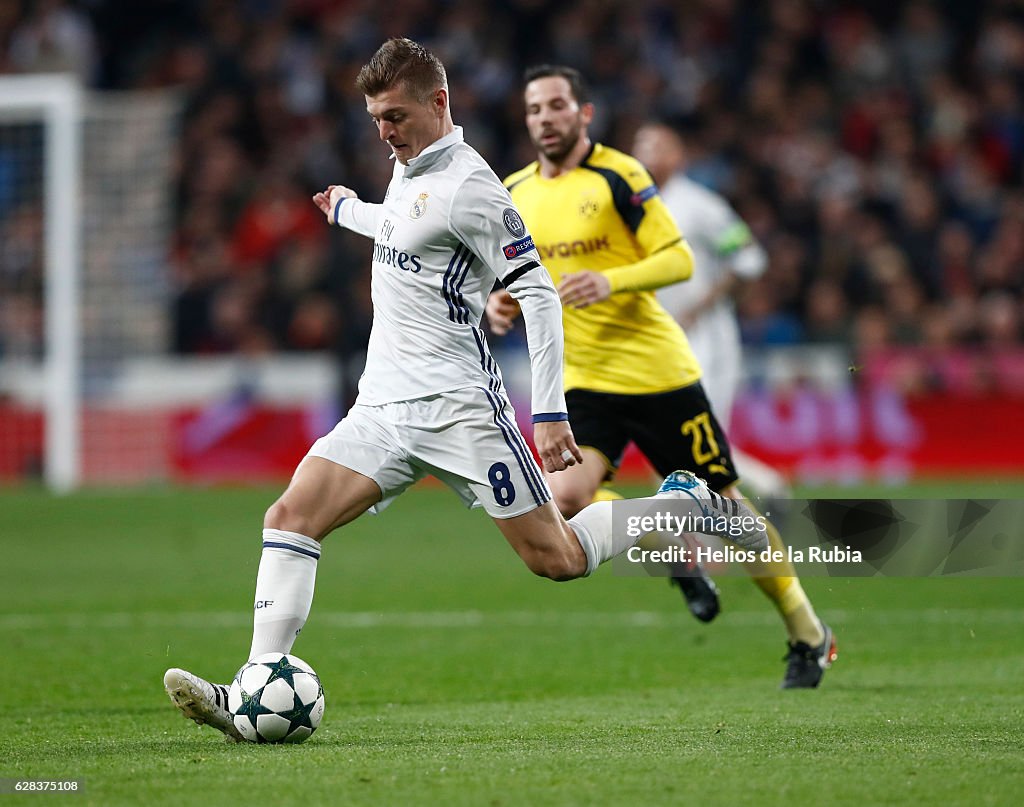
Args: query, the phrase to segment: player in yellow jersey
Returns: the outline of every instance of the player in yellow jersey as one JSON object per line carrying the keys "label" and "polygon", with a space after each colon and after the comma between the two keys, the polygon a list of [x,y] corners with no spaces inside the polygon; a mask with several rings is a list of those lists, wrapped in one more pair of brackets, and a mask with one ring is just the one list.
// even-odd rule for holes
{"label": "player in yellow jersey", "polygon": [[[693,256],[646,169],[634,158],[589,139],[588,128],[594,113],[581,74],[570,67],[545,65],[528,70],[525,77],[526,126],[539,158],[504,181],[563,300],[566,399],[570,421],[585,461],[548,479],[557,504],[565,515],[576,513],[592,501],[603,483],[612,477],[629,442],[633,441],[661,475],[683,467],[704,478],[711,489],[731,498],[741,498],[727,440],[700,385],[701,370],[680,327],[657,301],[653,290],[687,279],[694,270]],[[789,562],[771,565],[772,576],[754,579],[778,608],[788,631],[787,669],[782,688],[815,687],[836,655],[833,633],[817,616]],[[487,315],[493,331],[507,332],[520,310],[506,291],[495,291],[488,300]],[[783,546],[773,527],[768,531],[774,548]]]}

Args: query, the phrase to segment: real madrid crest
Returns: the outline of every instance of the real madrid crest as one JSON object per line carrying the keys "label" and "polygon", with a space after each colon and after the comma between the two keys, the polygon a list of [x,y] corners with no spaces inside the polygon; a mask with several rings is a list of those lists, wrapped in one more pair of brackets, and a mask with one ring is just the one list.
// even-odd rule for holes
{"label": "real madrid crest", "polygon": [[430,194],[424,192],[419,194],[419,196],[413,204],[409,214],[412,219],[419,219],[426,213],[426,201],[429,195]]}

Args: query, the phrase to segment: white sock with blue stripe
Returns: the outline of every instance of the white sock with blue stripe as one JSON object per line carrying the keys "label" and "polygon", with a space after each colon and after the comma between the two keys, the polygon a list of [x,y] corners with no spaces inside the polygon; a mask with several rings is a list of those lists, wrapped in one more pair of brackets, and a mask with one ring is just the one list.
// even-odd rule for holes
{"label": "white sock with blue stripe", "polygon": [[290,651],[296,637],[308,617],[313,596],[317,562],[320,556],[319,542],[300,534],[281,530],[263,529],[263,550],[258,572],[254,608],[254,627],[249,659],[270,652],[286,653]]}
{"label": "white sock with blue stripe", "polygon": [[574,531],[587,558],[586,576],[591,575],[600,564],[626,551],[638,542],[638,538],[628,536],[623,530],[618,536],[613,529],[612,506],[614,502],[608,501],[593,502],[567,521]]}

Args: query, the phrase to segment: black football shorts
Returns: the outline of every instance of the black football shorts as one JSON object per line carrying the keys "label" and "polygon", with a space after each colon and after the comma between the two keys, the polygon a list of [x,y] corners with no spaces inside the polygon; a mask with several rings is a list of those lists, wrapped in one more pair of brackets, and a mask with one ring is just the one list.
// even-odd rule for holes
{"label": "black football shorts", "polygon": [[615,474],[629,441],[633,441],[660,475],[666,476],[676,469],[689,470],[706,480],[712,490],[719,491],[738,481],[727,439],[711,408],[700,381],[688,386],[662,393],[630,395],[574,389],[567,392],[566,398],[570,422],[577,445],[595,449],[604,455],[609,465],[609,478]]}

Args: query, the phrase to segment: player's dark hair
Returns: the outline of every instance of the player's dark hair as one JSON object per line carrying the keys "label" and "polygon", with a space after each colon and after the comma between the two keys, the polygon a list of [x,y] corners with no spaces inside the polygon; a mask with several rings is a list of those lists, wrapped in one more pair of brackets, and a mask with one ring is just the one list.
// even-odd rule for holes
{"label": "player's dark hair", "polygon": [[685,142],[699,138],[704,132],[706,128],[706,121],[698,114],[664,114],[656,113],[645,118],[641,126],[660,126],[671,130]]}
{"label": "player's dark hair", "polygon": [[446,71],[440,60],[426,48],[407,38],[392,38],[387,40],[361,69],[356,79],[356,86],[366,96],[376,96],[401,84],[406,92],[421,103],[427,102],[436,90],[447,87]]}
{"label": "player's dark hair", "polygon": [[538,79],[549,77],[557,77],[564,78],[569,84],[573,98],[581,105],[591,101],[589,88],[581,73],[574,68],[563,65],[542,64],[530,67],[525,70],[523,75],[524,85]]}

